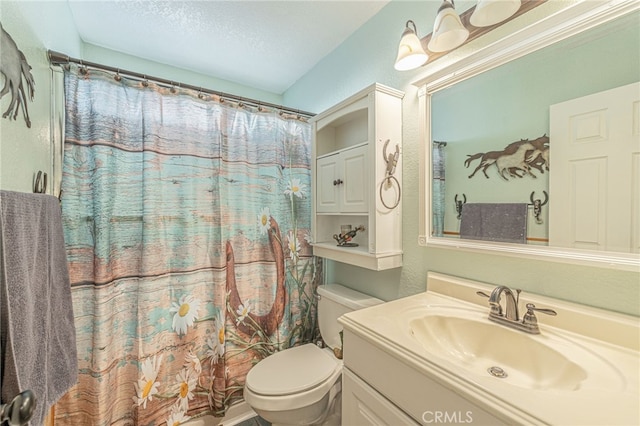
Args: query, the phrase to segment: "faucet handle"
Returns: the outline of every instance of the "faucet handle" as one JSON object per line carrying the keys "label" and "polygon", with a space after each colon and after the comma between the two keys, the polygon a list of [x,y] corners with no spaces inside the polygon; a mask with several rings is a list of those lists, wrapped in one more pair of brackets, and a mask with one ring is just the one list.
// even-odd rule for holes
{"label": "faucet handle", "polygon": [[551,309],[541,308],[537,308],[533,303],[526,303],[527,312],[523,315],[522,324],[525,328],[526,326],[526,331],[533,334],[540,334],[537,317],[535,315],[534,311],[540,312],[545,314],[554,316],[557,315],[557,312]]}
{"label": "faucet handle", "polygon": [[491,296],[482,291],[478,291],[475,293],[479,296],[484,297],[486,297],[488,300],[490,297]]}
{"label": "faucet handle", "polygon": [[534,315],[534,311],[542,313],[553,316],[557,316],[557,312],[551,309],[545,308],[537,308],[534,304],[530,303],[527,303],[526,306],[527,310],[527,314]]}

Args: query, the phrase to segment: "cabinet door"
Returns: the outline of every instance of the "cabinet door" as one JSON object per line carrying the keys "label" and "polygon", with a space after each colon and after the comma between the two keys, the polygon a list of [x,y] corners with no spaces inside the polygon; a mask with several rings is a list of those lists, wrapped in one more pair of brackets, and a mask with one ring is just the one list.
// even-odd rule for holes
{"label": "cabinet door", "polygon": [[369,184],[367,176],[368,169],[367,158],[367,154],[368,146],[365,145],[342,152],[342,179],[343,183],[340,185],[341,203],[341,211],[352,213],[367,213],[368,209],[367,197]]}
{"label": "cabinet door", "polygon": [[338,154],[318,159],[316,166],[316,212],[325,213],[339,212],[339,199],[338,190],[340,186],[337,182],[339,177],[340,159],[340,155]]}
{"label": "cabinet door", "polygon": [[343,372],[342,421],[342,425],[355,425],[364,426],[368,425],[385,426],[392,426],[401,425],[406,426],[417,425],[419,424],[365,382],[360,379],[349,370],[345,368]]}

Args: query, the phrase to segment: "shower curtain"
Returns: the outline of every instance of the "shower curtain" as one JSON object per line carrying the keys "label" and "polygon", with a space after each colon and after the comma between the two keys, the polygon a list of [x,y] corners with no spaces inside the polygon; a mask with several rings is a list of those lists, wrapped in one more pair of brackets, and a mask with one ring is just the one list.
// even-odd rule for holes
{"label": "shower curtain", "polygon": [[241,398],[245,375],[257,361],[279,350],[313,340],[317,337],[315,289],[321,272],[310,246],[310,125],[297,117],[261,108],[252,108],[210,95],[162,86],[71,66],[65,73],[66,120],[62,194],[63,219],[77,333],[79,384],[56,406],[56,420],[62,425],[177,425],[206,414],[222,416],[229,404]]}
{"label": "shower curtain", "polygon": [[444,229],[445,195],[445,151],[446,143],[434,141],[432,145],[432,220],[433,224],[432,235],[436,237],[442,237]]}

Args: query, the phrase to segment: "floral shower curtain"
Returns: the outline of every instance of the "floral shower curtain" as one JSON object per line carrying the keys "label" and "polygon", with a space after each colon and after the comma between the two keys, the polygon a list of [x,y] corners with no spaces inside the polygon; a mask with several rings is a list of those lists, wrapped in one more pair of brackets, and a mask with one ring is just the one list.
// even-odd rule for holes
{"label": "floral shower curtain", "polygon": [[250,108],[209,95],[155,85],[71,66],[65,73],[66,123],[62,194],[63,218],[76,324],[80,374],[78,385],[57,405],[56,420],[63,425],[176,425],[206,414],[221,416],[231,403],[241,398],[245,375],[257,361],[279,350],[312,340],[317,336],[315,290],[320,270],[309,245],[310,213],[310,124],[283,113]]}

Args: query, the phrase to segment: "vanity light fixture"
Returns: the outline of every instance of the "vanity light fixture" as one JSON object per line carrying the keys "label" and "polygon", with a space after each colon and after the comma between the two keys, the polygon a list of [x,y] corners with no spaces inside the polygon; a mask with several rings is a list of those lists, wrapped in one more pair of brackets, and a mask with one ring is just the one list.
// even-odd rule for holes
{"label": "vanity light fixture", "polygon": [[474,40],[494,28],[550,0],[477,0],[477,4],[460,15],[455,10],[454,0],[442,0],[434,23],[433,32],[422,39],[418,37],[415,23],[409,19],[402,35],[395,64],[395,70],[412,70],[438,58],[469,41]]}
{"label": "vanity light fixture", "polygon": [[415,24],[412,20],[406,22],[406,27],[402,35],[399,45],[397,57],[395,63],[395,69],[401,71],[414,69],[420,67],[428,60],[428,56],[423,47],[421,41],[417,35],[417,32]]}
{"label": "vanity light fixture", "polygon": [[469,35],[469,30],[463,25],[459,16],[456,12],[453,0],[443,0],[437,14],[431,39],[427,48],[433,52],[443,52],[452,50],[463,44],[467,39]]}
{"label": "vanity light fixture", "polygon": [[518,11],[521,6],[521,0],[479,0],[470,18],[471,25],[478,27],[485,27],[494,25],[503,21],[514,15]]}

